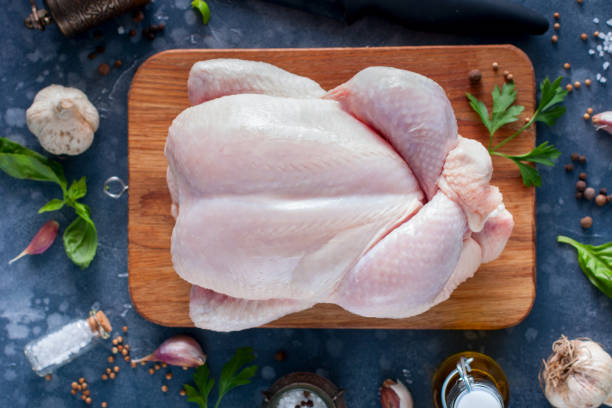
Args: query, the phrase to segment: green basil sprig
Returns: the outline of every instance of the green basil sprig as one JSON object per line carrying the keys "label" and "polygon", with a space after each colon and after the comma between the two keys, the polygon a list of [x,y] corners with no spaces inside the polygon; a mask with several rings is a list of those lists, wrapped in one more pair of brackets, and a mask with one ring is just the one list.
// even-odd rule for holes
{"label": "green basil sprig", "polygon": [[39,214],[45,212],[61,210],[65,205],[73,208],[77,216],[65,230],[63,236],[64,247],[67,255],[74,263],[82,268],[88,267],[95,256],[98,243],[96,228],[92,220],[89,207],[77,201],[86,195],[87,189],[85,176],[75,181],[69,187],[61,164],[51,160],[21,145],[6,138],[0,138],[0,170],[15,178],[57,183],[61,189],[63,194],[62,199],[56,198],[51,200],[38,210]]}
{"label": "green basil sprig", "polygon": [[591,282],[594,285],[607,296],[612,299],[612,241],[598,246],[582,244],[566,236],[558,236],[556,241],[571,245],[578,251],[578,261],[581,268],[584,273]]}

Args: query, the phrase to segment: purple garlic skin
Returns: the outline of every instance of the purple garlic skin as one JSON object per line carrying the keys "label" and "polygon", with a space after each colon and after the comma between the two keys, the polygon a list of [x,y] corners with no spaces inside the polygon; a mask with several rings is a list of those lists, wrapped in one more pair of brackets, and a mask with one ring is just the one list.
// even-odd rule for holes
{"label": "purple garlic skin", "polygon": [[59,225],[55,220],[50,220],[43,225],[32,239],[27,247],[16,257],[9,261],[9,265],[24,256],[40,254],[44,253],[53,243],[58,233]]}
{"label": "purple garlic skin", "polygon": [[382,408],[413,408],[413,401],[410,393],[406,387],[399,380],[395,381],[390,379],[386,379],[381,386],[380,391],[381,398],[380,399]]}
{"label": "purple garlic skin", "polygon": [[206,355],[197,341],[193,337],[185,335],[178,335],[170,338],[165,341],[151,354],[143,358],[133,361],[136,363],[143,361],[156,361],[165,363],[171,365],[187,367],[197,367],[205,364],[206,360]]}
{"label": "purple garlic skin", "polygon": [[607,111],[594,115],[592,118],[592,122],[596,128],[596,130],[602,129],[611,134],[612,134],[612,111]]}

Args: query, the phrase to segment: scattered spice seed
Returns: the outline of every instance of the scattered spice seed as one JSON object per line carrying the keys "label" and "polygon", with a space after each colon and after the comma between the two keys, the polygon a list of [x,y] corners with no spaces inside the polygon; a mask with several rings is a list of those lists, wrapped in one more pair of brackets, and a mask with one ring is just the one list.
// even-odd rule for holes
{"label": "scattered spice seed", "polygon": [[123,62],[120,60],[115,60],[114,65],[115,68],[121,68],[123,66]]}
{"label": "scattered spice seed", "polygon": [[581,85],[580,81],[575,81],[574,83],[574,87],[577,89],[579,89]]}
{"label": "scattered spice seed", "polygon": [[109,375],[109,377],[112,381],[113,380],[116,378],[116,374],[113,372],[112,371]]}
{"label": "scattered spice seed", "polygon": [[111,351],[112,351],[113,354],[117,354],[118,353],[118,349],[117,347],[113,347]]}
{"label": "scattered spice seed", "polygon": [[188,369],[188,367],[186,366],[182,366],[182,369],[185,371],[189,370]]}
{"label": "scattered spice seed", "polygon": [[551,36],[551,40],[553,43],[557,43],[559,38],[558,37],[556,34]]}
{"label": "scattered spice seed", "polygon": [[172,374],[173,373],[170,372],[166,373],[165,377],[167,380],[171,380],[172,378]]}
{"label": "scattered spice seed", "polygon": [[125,350],[129,350],[127,351],[129,352],[130,347],[127,343],[124,347]]}
{"label": "scattered spice seed", "polygon": [[595,197],[596,192],[594,188],[593,187],[589,187],[585,189],[584,194],[584,198],[590,201]]}
{"label": "scattered spice seed", "polygon": [[98,73],[103,76],[105,76],[110,72],[110,68],[108,64],[104,63],[101,63],[98,67]]}
{"label": "scattered spice seed", "polygon": [[582,33],[580,36],[580,38],[584,41],[586,41],[588,39],[588,35],[586,33]]}
{"label": "scattered spice seed", "polygon": [[607,188],[603,187],[605,188],[600,188],[599,193],[599,194],[606,195],[607,195]]}
{"label": "scattered spice seed", "polygon": [[94,52],[92,52],[88,54],[88,59],[92,60],[95,59],[95,58],[97,54]]}
{"label": "scattered spice seed", "polygon": [[82,394],[81,398],[84,402],[87,398],[87,396],[83,395]]}
{"label": "scattered spice seed", "polygon": [[118,351],[121,352],[123,351],[123,345],[119,344],[117,347]]}
{"label": "scattered spice seed", "polygon": [[101,377],[102,380],[104,381],[108,380],[108,375],[106,374],[102,374]]}
{"label": "scattered spice seed", "polygon": [[118,343],[118,342],[117,338],[114,338],[112,341],[112,343],[115,347]]}
{"label": "scattered spice seed", "polygon": [[122,331],[125,333],[129,332],[128,331],[128,327],[124,325],[122,328]]}
{"label": "scattered spice seed", "polygon": [[579,191],[578,190],[575,194],[576,199],[580,199],[579,200],[583,199],[583,193]]}
{"label": "scattered spice seed", "polygon": [[596,205],[602,207],[600,206],[604,206],[608,202],[607,197],[603,194],[598,194],[595,200]]}
{"label": "scattered spice seed", "polygon": [[498,62],[493,62],[492,65],[493,70],[496,71],[499,69],[499,65]]}
{"label": "scattered spice seed", "polygon": [[508,70],[504,70],[503,73],[504,76],[506,77],[510,74]]}
{"label": "scattered spice seed", "polygon": [[81,386],[82,390],[86,390],[88,386],[86,382],[84,382]]}
{"label": "scattered spice seed", "polygon": [[106,370],[105,370],[107,374],[109,374],[113,371],[112,370],[111,368],[106,368]]}
{"label": "scattered spice seed", "polygon": [[86,396],[88,396],[92,393],[91,392],[90,390],[86,390],[82,393]]}
{"label": "scattered spice seed", "polygon": [[71,389],[71,393],[72,395],[76,395],[77,391],[76,389]]}
{"label": "scattered spice seed", "polygon": [[587,78],[585,81],[585,85],[590,86],[591,84],[591,80]]}
{"label": "scattered spice seed", "polygon": [[145,366],[146,364],[146,362],[144,361],[142,361],[140,362],[141,366]]}
{"label": "scattered spice seed", "polygon": [[581,155],[579,158],[579,162],[582,164],[585,164],[587,160],[585,156]]}
{"label": "scattered spice seed", "polygon": [[151,368],[147,371],[149,371],[149,374],[153,375],[155,372],[156,371],[152,368]]}
{"label": "scattered spice seed", "polygon": [[513,81],[513,76],[512,74],[508,74],[506,77],[506,81],[511,82]]}
{"label": "scattered spice seed", "polygon": [[587,113],[586,112],[583,116],[584,121],[585,120],[589,120],[590,119],[590,115]]}
{"label": "scattered spice seed", "polygon": [[119,343],[122,343],[123,342],[123,338],[122,336],[118,336],[117,339]]}
{"label": "scattered spice seed", "polygon": [[564,63],[563,68],[567,70],[568,70],[572,67],[571,66],[569,62],[565,62],[567,63]]}
{"label": "scattered spice seed", "polygon": [[[137,367],[137,363],[133,362],[132,361],[131,366],[132,368],[136,368]],[[126,361],[128,361],[127,359]]]}
{"label": "scattered spice seed", "polygon": [[72,382],[71,387],[72,389],[76,389],[80,386],[75,382]]}
{"label": "scattered spice seed", "polygon": [[161,366],[162,368],[166,368],[167,367],[167,363],[163,362],[162,361]]}
{"label": "scattered spice seed", "polygon": [[90,404],[92,403],[92,399],[91,397],[87,397],[85,400],[86,404]]}
{"label": "scattered spice seed", "polygon": [[129,355],[127,355],[124,357],[124,361],[129,362],[130,362],[131,359]]}
{"label": "scattered spice seed", "polygon": [[559,19],[560,15],[559,12],[555,12],[553,15],[555,19]]}
{"label": "scattered spice seed", "polygon": [[600,33],[599,31],[595,31],[593,34],[594,37],[597,38],[598,38]]}
{"label": "scattered spice seed", "polygon": [[101,405],[102,408],[107,408],[108,406],[107,402],[102,402]]}
{"label": "scattered spice seed", "polygon": [[588,176],[589,175],[585,172],[581,172],[579,175],[579,179],[582,180],[587,180]]}
{"label": "scattered spice seed", "polygon": [[165,393],[166,392],[168,391],[168,386],[164,384],[164,385],[161,386],[161,391]]}
{"label": "scattered spice seed", "polygon": [[574,89],[573,88],[572,84],[567,84],[566,86],[566,90],[569,92],[570,92]]}
{"label": "scattered spice seed", "polygon": [[120,371],[120,367],[118,366],[114,366],[113,371],[117,373],[118,372]]}
{"label": "scattered spice seed", "polygon": [[571,163],[564,165],[564,168],[567,173],[568,172],[572,172],[574,169],[574,165]]}
{"label": "scattered spice seed", "polygon": [[86,381],[85,380],[82,376],[81,379],[80,377],[78,381],[81,385],[82,384]]}
{"label": "scattered spice seed", "polygon": [[555,30],[559,30],[560,29],[560,25],[557,21],[557,23],[554,23],[553,27]]}
{"label": "scattered spice seed", "polygon": [[582,4],[583,2],[583,0],[577,0],[578,5],[579,4]]}
{"label": "scattered spice seed", "polygon": [[593,109],[590,107],[588,108],[587,109],[587,113],[591,114],[593,113]]}
{"label": "scattered spice seed", "polygon": [[287,357],[286,352],[283,350],[279,350],[274,353],[274,359],[277,361],[285,361]]}
{"label": "scattered spice seed", "polygon": [[580,156],[576,153],[572,153],[571,156],[571,160],[574,161],[578,161]]}
{"label": "scattered spice seed", "polygon": [[112,364],[115,360],[113,356],[112,355],[108,357],[107,361]]}
{"label": "scattered spice seed", "polygon": [[468,75],[470,83],[474,85],[480,83],[480,82],[482,78],[482,74],[480,70],[476,69],[471,69],[473,70],[470,70]]}
{"label": "scattered spice seed", "polygon": [[576,184],[576,190],[580,192],[584,192],[586,188],[586,182],[582,181],[584,180],[579,180]]}
{"label": "scattered spice seed", "polygon": [[179,393],[181,396],[185,396],[186,395],[186,391],[183,389],[182,388],[179,392]]}
{"label": "scattered spice seed", "polygon": [[51,374],[47,374],[45,377],[46,382],[47,381],[51,381],[52,377],[52,376]]}
{"label": "scattered spice seed", "polygon": [[144,14],[142,10],[138,10],[133,13],[132,16],[133,21],[137,23],[141,22],[144,18]]}
{"label": "scattered spice seed", "polygon": [[162,367],[158,364],[156,364],[155,363],[154,368],[156,371],[160,369]]}
{"label": "scattered spice seed", "polygon": [[123,356],[127,356],[128,352],[128,350],[124,348],[121,353],[122,353]]}
{"label": "scattered spice seed", "polygon": [[592,227],[593,223],[593,221],[591,217],[589,216],[585,216],[580,220],[580,224],[582,228],[587,229]]}

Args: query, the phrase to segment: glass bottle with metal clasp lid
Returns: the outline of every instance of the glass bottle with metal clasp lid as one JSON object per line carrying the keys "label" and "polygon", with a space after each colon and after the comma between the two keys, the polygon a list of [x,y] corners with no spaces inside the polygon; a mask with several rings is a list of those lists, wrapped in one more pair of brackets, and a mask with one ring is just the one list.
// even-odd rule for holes
{"label": "glass bottle with metal clasp lid", "polygon": [[32,341],[25,346],[24,352],[33,370],[40,376],[50,374],[58,368],[66,364],[90,349],[97,339],[108,339],[112,330],[110,322],[104,313],[94,307],[87,318],[73,320],[54,332],[49,333],[42,337]]}
{"label": "glass bottle with metal clasp lid", "polygon": [[433,400],[435,408],[503,408],[507,406],[509,397],[508,381],[501,367],[491,358],[483,354],[469,351],[453,355],[445,360],[434,375],[433,380]]}

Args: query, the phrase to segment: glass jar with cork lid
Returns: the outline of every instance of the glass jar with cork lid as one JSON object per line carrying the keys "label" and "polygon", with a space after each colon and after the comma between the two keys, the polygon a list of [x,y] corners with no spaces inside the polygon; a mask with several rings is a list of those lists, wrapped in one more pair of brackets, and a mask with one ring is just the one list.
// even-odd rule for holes
{"label": "glass jar with cork lid", "polygon": [[29,343],[25,347],[24,352],[33,370],[41,377],[51,373],[84,353],[92,347],[98,339],[106,339],[110,337],[112,327],[108,318],[102,311],[93,307],[87,318],[76,319],[68,323],[59,329]]}

